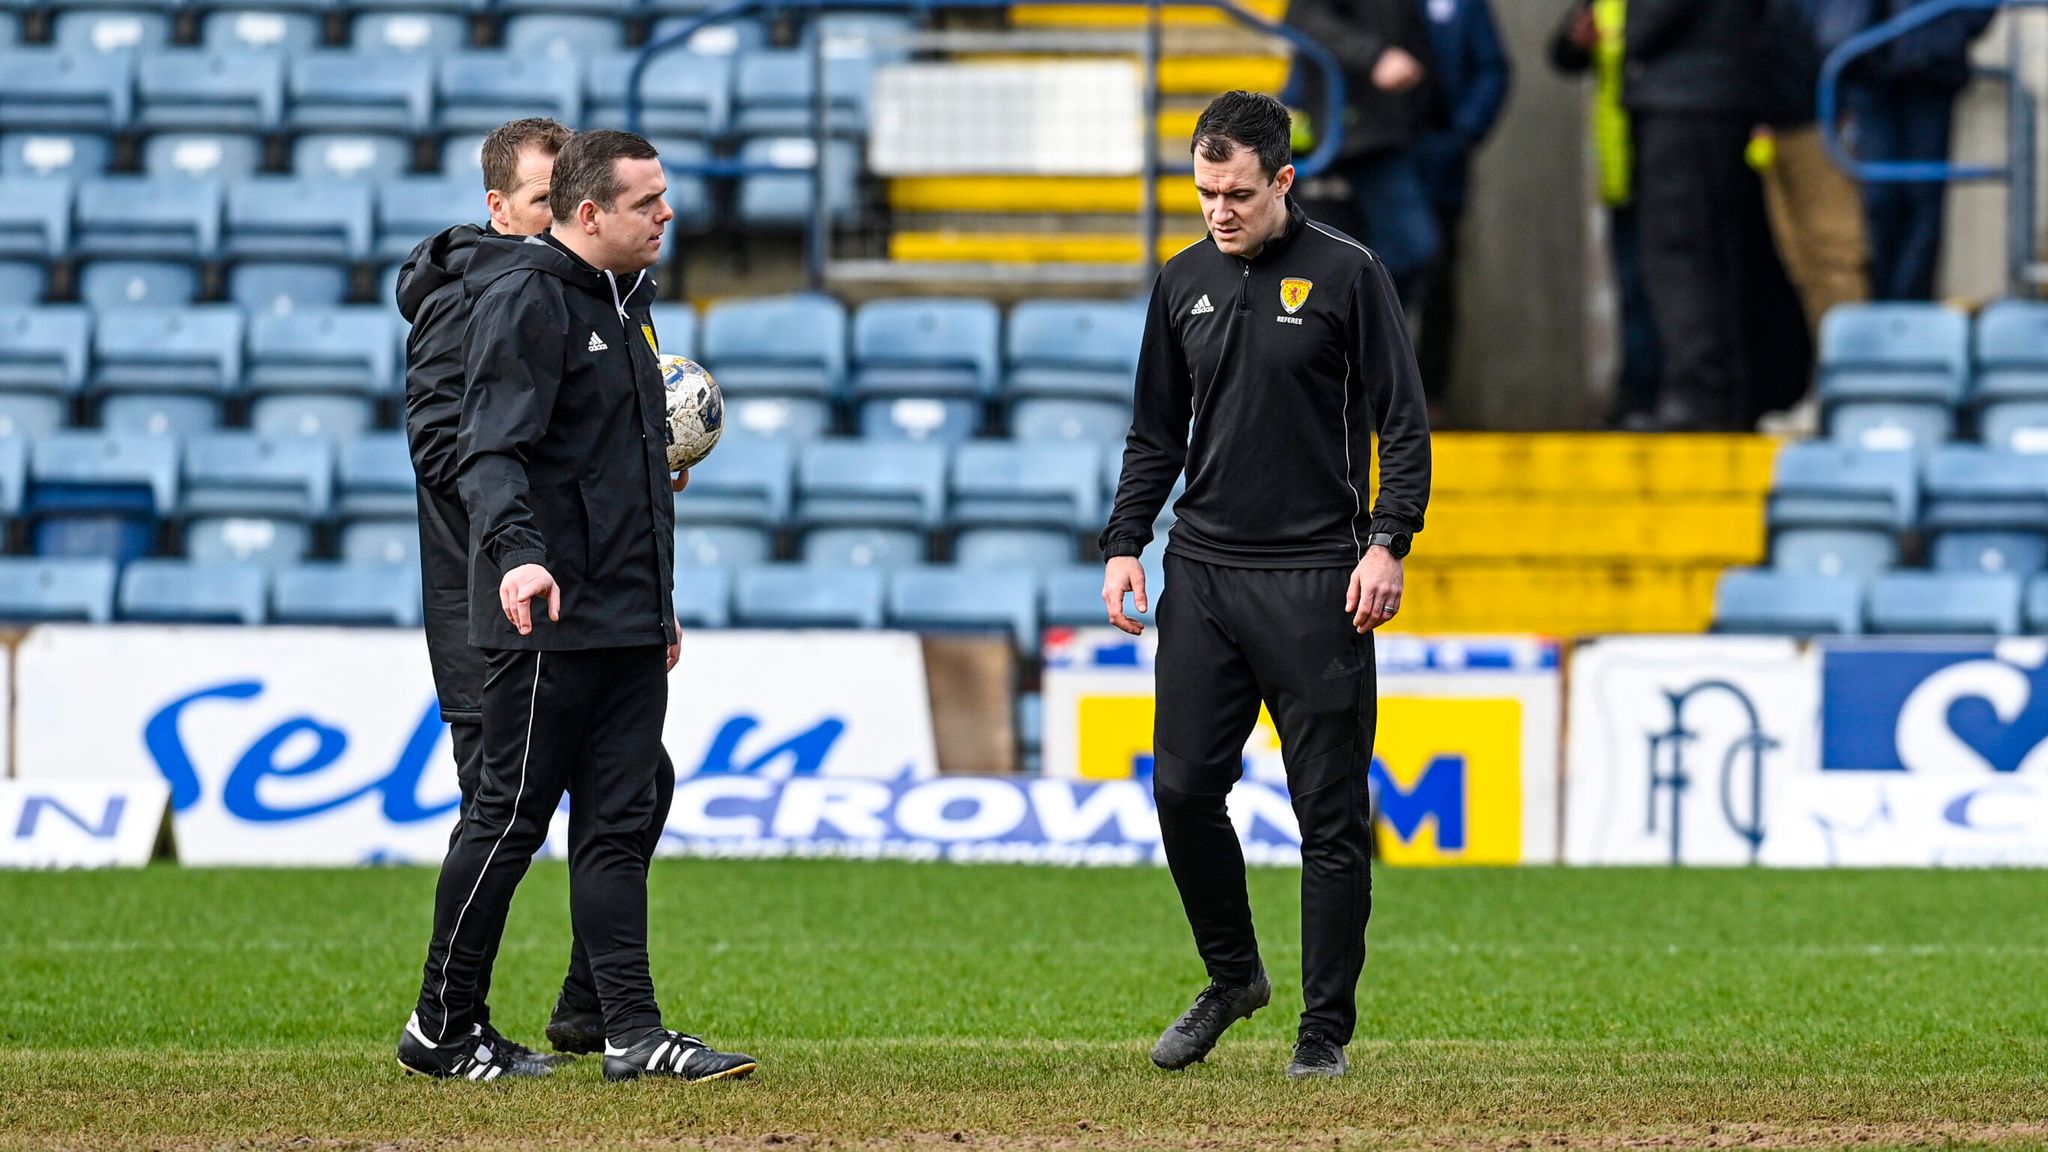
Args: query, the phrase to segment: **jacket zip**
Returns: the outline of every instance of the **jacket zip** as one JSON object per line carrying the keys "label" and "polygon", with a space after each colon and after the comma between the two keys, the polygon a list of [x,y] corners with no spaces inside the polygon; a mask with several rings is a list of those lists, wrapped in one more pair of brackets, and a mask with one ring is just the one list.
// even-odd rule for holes
{"label": "jacket zip", "polygon": [[1250,307],[1248,293],[1248,281],[1251,270],[1250,260],[1242,260],[1242,275],[1240,281],[1238,304],[1238,311],[1248,311]]}

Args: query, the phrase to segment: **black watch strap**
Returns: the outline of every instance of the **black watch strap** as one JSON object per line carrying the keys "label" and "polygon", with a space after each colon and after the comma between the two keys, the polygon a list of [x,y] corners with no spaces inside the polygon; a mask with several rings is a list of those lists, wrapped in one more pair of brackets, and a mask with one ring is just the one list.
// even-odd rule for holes
{"label": "black watch strap", "polygon": [[1377,546],[1386,547],[1395,559],[1405,559],[1412,547],[1412,536],[1404,532],[1393,533],[1387,532],[1375,532],[1366,538],[1366,548]]}

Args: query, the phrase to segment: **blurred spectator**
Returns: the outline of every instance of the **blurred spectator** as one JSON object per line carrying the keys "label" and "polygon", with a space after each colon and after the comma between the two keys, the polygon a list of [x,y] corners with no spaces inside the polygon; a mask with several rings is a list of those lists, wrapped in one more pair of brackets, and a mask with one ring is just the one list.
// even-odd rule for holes
{"label": "blurred spectator", "polygon": [[1507,96],[1511,70],[1502,46],[1489,0],[1421,0],[1441,85],[1448,107],[1448,124],[1423,135],[1416,145],[1417,161],[1439,232],[1439,252],[1421,298],[1422,316],[1417,353],[1426,393],[1433,409],[1444,402],[1451,380],[1451,358],[1456,336],[1459,238],[1466,204],[1470,156],[1493,130]]}
{"label": "blurred spectator", "polygon": [[[1442,114],[1442,90],[1419,0],[1292,0],[1285,20],[1321,43],[1336,59],[1343,72],[1348,101],[1336,173],[1350,181],[1364,241],[1386,265],[1404,306],[1414,311],[1441,244],[1435,217],[1413,152],[1417,137]],[[1310,94],[1309,107],[1321,108],[1320,98]]]}
{"label": "blurred spectator", "polygon": [[1748,340],[1743,319],[1750,246],[1743,228],[1744,196],[1755,196],[1755,179],[1744,158],[1751,130],[1767,111],[1761,92],[1758,44],[1763,31],[1763,0],[1630,0],[1627,13],[1624,99],[1636,125],[1638,190],[1646,275],[1665,351],[1665,374],[1655,427],[1676,431],[1736,429],[1747,425]]}
{"label": "blurred spectator", "polygon": [[1628,428],[1641,426],[1653,419],[1657,408],[1662,352],[1641,259],[1640,228],[1635,199],[1632,127],[1623,100],[1624,37],[1627,0],[1575,0],[1552,40],[1550,50],[1553,67],[1572,75],[1592,69],[1595,83],[1591,111],[1591,129],[1599,163],[1599,196],[1607,211],[1609,247],[1617,299],[1621,362],[1614,401],[1607,416],[1609,425]]}
{"label": "blurred spectator", "polygon": [[[1865,57],[1851,71],[1844,98],[1854,125],[1854,151],[1861,160],[1943,162],[1949,158],[1954,101],[1970,77],[1969,47],[1993,19],[1990,12],[1959,12],[1944,16]],[[1940,182],[1866,183],[1864,197],[1871,259],[1870,294],[1880,300],[1932,300],[1944,218],[1945,184]],[[1932,0],[1815,0],[1824,10],[1820,22],[1833,33],[1861,29]]]}
{"label": "blurred spectator", "polygon": [[1771,106],[1751,149],[1764,182],[1772,230],[1781,257],[1802,300],[1810,334],[1817,335],[1821,318],[1832,307],[1868,299],[1868,271],[1863,216],[1856,183],[1827,159],[1817,121],[1816,99],[1823,54],[1814,21],[1816,0],[1767,0],[1763,66]]}

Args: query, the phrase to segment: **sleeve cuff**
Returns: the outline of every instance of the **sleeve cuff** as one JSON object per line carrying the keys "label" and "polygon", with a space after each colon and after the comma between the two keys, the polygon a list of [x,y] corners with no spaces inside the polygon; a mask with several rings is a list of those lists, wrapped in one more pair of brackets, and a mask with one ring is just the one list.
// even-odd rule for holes
{"label": "sleeve cuff", "polygon": [[1390,533],[1406,533],[1412,535],[1421,532],[1421,525],[1404,517],[1388,514],[1375,514],[1369,524],[1369,534]]}
{"label": "sleeve cuff", "polygon": [[501,572],[508,572],[518,567],[528,564],[546,565],[547,556],[544,549],[535,547],[523,547],[510,550],[503,554],[500,563]]}
{"label": "sleeve cuff", "polygon": [[1102,549],[1106,559],[1121,557],[1142,557],[1144,543],[1132,539],[1124,538],[1103,542]]}

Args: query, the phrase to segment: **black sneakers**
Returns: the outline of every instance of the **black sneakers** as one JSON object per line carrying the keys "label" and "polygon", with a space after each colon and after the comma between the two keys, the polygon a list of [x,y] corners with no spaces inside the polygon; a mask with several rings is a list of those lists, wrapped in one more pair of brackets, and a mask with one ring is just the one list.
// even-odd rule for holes
{"label": "black sneakers", "polygon": [[595,1009],[578,1009],[559,999],[545,1030],[546,1038],[559,1053],[594,1054],[604,1051],[606,1041],[602,1011]]}
{"label": "black sneakers", "polygon": [[1237,1021],[1247,1019],[1270,1002],[1270,983],[1262,969],[1250,985],[1234,987],[1213,983],[1206,988],[1187,1011],[1161,1035],[1152,1052],[1154,1065],[1167,1070],[1178,1070],[1203,1060],[1228,1028]]}
{"label": "black sneakers", "polygon": [[1344,1048],[1317,1031],[1309,1030],[1301,1033],[1295,1046],[1292,1058],[1286,1070],[1286,1076],[1292,1080],[1343,1076],[1349,1070]]}
{"label": "black sneakers", "polygon": [[461,1040],[435,1045],[425,1039],[415,1017],[409,1020],[397,1046],[397,1061],[407,1073],[445,1079],[461,1079],[479,1082],[489,1082],[503,1079],[540,1078],[552,1075],[552,1068],[544,1064],[515,1057],[484,1042],[481,1028],[475,1028]]}
{"label": "black sneakers", "polygon": [[547,1067],[569,1062],[574,1056],[558,1053],[541,1053],[525,1045],[507,1038],[490,1024],[482,1024],[479,1034],[480,1041],[497,1053],[516,1060],[534,1063]]}
{"label": "black sneakers", "polygon": [[603,1074],[608,1081],[632,1080],[645,1076],[664,1076],[694,1082],[744,1078],[756,1070],[757,1062],[750,1056],[714,1051],[696,1037],[664,1029],[658,1029],[641,1041],[623,1049],[606,1044]]}

